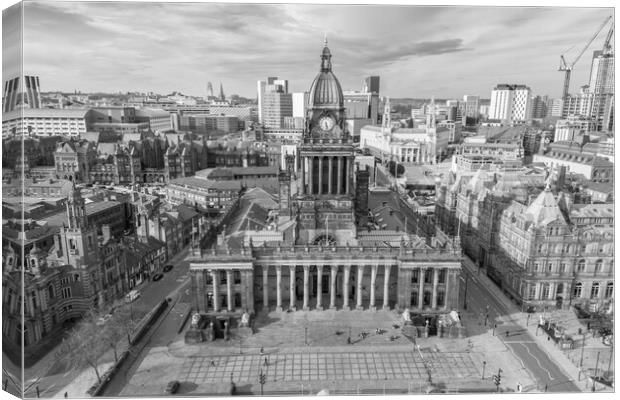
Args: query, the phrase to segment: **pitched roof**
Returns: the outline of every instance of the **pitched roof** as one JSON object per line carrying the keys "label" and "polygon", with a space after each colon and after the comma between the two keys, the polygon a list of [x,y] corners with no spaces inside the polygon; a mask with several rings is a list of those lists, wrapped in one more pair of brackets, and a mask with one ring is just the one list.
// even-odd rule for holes
{"label": "pitched roof", "polygon": [[557,203],[555,198],[548,186],[538,196],[527,208],[524,215],[538,227],[544,226],[559,219],[560,220],[565,223],[567,222]]}

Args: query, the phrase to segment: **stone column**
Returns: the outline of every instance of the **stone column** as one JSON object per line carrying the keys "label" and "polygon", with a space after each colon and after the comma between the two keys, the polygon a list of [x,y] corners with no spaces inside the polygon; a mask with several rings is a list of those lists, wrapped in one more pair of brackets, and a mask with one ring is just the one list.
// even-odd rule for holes
{"label": "stone column", "polygon": [[384,267],[384,282],[383,303],[383,308],[384,310],[388,310],[390,309],[389,304],[389,281],[391,266],[390,264],[386,264]]}
{"label": "stone column", "polygon": [[300,194],[305,194],[305,193],[306,187],[305,189],[306,181],[306,168],[305,163],[306,165],[306,160],[304,157],[301,162],[301,183]]}
{"label": "stone column", "polygon": [[432,303],[432,307],[434,311],[437,307],[437,296],[438,280],[439,270],[434,268],[431,270],[433,274],[433,282]]}
{"label": "stone column", "polygon": [[376,265],[372,265],[371,268],[371,276],[370,297],[370,309],[374,311],[375,309],[376,311],[375,300],[375,293],[376,279],[378,266]]}
{"label": "stone column", "polygon": [[331,157],[328,157],[328,194],[333,194],[333,157],[329,156]]}
{"label": "stone column", "polygon": [[364,265],[358,265],[357,274],[357,291],[356,295],[357,301],[356,308],[357,310],[361,310],[363,309],[362,300],[362,283],[364,271]]}
{"label": "stone column", "polygon": [[350,269],[350,265],[345,265],[344,267],[343,288],[343,310],[349,310],[349,287]]}
{"label": "stone column", "polygon": [[331,267],[330,284],[330,309],[336,309],[336,281],[338,269],[338,265],[332,265]]}
{"label": "stone column", "polygon": [[268,265],[263,265],[263,308],[268,311],[269,309],[269,298],[268,277]]}
{"label": "stone column", "polygon": [[352,177],[352,166],[351,159],[347,158],[346,163],[346,194],[349,194],[350,192],[350,185]]}
{"label": "stone column", "polygon": [[323,269],[323,265],[318,265],[317,268],[317,293],[316,308],[317,310],[321,310],[323,309],[322,304],[322,281]]}
{"label": "stone column", "polygon": [[323,194],[323,189],[322,185],[323,181],[323,157],[321,156],[319,157],[318,158],[318,190],[317,194]]}
{"label": "stone column", "polygon": [[291,310],[296,310],[295,301],[296,303],[295,282],[295,266],[293,265],[291,266],[290,267],[290,297],[289,306]]}
{"label": "stone column", "polygon": [[342,183],[343,163],[343,157],[339,155],[338,160],[338,171],[337,175],[338,179],[337,186],[337,194],[342,194]]}
{"label": "stone column", "polygon": [[212,274],[213,294],[213,301],[214,311],[217,312],[219,311],[219,272],[218,270],[214,270],[210,273]]}
{"label": "stone column", "polygon": [[281,283],[282,279],[282,266],[277,264],[276,269],[277,298],[276,311],[282,312],[282,287]]}
{"label": "stone column", "polygon": [[207,308],[205,292],[204,275],[205,271],[204,270],[198,271],[193,274],[193,279],[196,287],[195,304],[196,309],[198,312],[203,311],[208,311]]}
{"label": "stone column", "polygon": [[227,284],[227,311],[231,312],[233,311],[232,286],[232,271],[228,270],[226,270]]}
{"label": "stone column", "polygon": [[446,310],[448,309],[448,306],[450,302],[449,300],[449,296],[451,288],[450,283],[450,271],[452,271],[448,268],[446,268],[445,277],[445,285],[444,302],[443,309]]}
{"label": "stone column", "polygon": [[424,283],[426,268],[420,268],[419,271],[420,271],[419,276],[419,285],[418,302],[418,306],[421,311],[423,308],[424,285]]}
{"label": "stone column", "polygon": [[308,312],[309,308],[309,265],[305,265],[303,266],[304,274],[304,281],[303,306],[303,310]]}
{"label": "stone column", "polygon": [[307,158],[308,162],[308,194],[313,194],[313,167],[314,157],[312,156]]}

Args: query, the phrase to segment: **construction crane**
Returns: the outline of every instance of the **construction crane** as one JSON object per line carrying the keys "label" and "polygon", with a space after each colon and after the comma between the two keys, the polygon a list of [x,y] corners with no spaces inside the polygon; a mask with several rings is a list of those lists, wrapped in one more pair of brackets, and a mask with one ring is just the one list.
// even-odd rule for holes
{"label": "construction crane", "polygon": [[[572,63],[569,66],[563,55],[560,56],[561,62],[558,71],[564,71],[565,73],[564,85],[562,98],[565,104],[568,96],[570,81],[571,73],[574,66],[582,56],[590,45],[596,38],[605,26],[612,18],[610,15],[601,25],[596,32],[590,39]],[[613,26],[608,35],[605,48],[609,47],[609,41],[611,37],[611,33],[613,32]]]}
{"label": "construction crane", "polygon": [[612,53],[612,50],[610,42],[611,42],[611,38],[614,32],[614,24],[613,25],[612,23],[609,31],[606,37],[603,47],[603,54],[604,54],[608,55]]}

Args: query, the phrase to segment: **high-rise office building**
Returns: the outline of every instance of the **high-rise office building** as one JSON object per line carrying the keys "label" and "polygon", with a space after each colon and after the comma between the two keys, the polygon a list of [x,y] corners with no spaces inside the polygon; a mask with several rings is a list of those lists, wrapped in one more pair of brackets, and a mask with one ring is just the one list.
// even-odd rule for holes
{"label": "high-rise office building", "polygon": [[[288,80],[280,79],[277,77],[268,77],[266,81],[257,81],[258,112],[259,123],[271,128],[282,128],[284,117],[292,117],[293,105],[292,94],[288,93]],[[267,107],[278,107],[278,109],[267,109]]]}
{"label": "high-rise office building", "polygon": [[378,76],[370,76],[365,78],[364,85],[364,92],[369,93],[374,93],[379,94],[380,84],[380,77]]}
{"label": "high-rise office building", "polygon": [[39,80],[38,76],[23,76],[23,80],[18,77],[13,78],[5,82],[3,97],[3,112],[9,112],[14,110],[17,108],[40,108],[41,102]]}
{"label": "high-rise office building", "polygon": [[531,100],[532,105],[531,106],[531,118],[536,119],[541,119],[546,117],[548,112],[547,104],[548,102],[547,96],[542,96],[538,95],[532,97]]}
{"label": "high-rise office building", "polygon": [[479,114],[479,96],[471,95],[463,95],[464,110],[464,114],[466,117],[477,118]]}
{"label": "high-rise office building", "polygon": [[499,84],[492,90],[489,111],[489,119],[501,120],[509,124],[520,123],[527,121],[530,117],[531,113],[530,88],[524,85],[510,84]]}

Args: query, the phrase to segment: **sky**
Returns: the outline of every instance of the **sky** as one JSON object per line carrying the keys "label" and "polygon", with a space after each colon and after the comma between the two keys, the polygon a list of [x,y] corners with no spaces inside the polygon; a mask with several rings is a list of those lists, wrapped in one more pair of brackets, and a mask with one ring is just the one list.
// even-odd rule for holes
{"label": "sky", "polygon": [[[135,91],[167,94],[176,91],[189,95],[206,96],[207,82],[212,82],[216,95],[222,82],[224,93],[256,98],[256,82],[274,76],[289,80],[289,91],[307,91],[320,68],[320,55],[325,34],[332,54],[333,70],[344,90],[362,90],[364,76],[375,75],[381,76],[381,94],[392,97],[457,98],[470,94],[488,98],[493,87],[499,83],[527,84],[534,94],[560,97],[564,74],[557,71],[561,53],[571,62],[613,10],[609,8],[459,7],[386,6],[380,5],[184,3],[62,2],[25,2],[23,12],[23,73],[40,76],[41,91],[119,92]],[[4,9],[3,14],[3,81],[19,74],[20,10]],[[571,91],[575,92],[588,80],[592,51],[601,47],[608,30],[608,24],[576,65],[571,78]]]}

